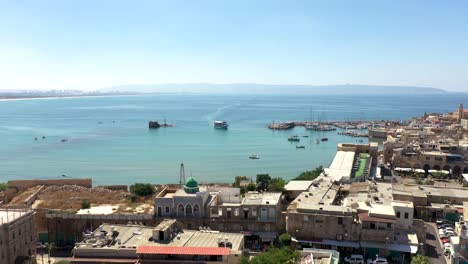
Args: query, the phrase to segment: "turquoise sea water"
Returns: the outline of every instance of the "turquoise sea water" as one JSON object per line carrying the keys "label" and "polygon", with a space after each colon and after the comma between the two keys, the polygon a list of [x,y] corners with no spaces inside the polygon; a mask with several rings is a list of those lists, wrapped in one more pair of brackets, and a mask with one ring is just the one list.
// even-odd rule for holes
{"label": "turquoise sea water", "polygon": [[[166,183],[179,181],[179,162],[184,162],[187,174],[201,181],[222,182],[231,182],[236,175],[254,176],[258,173],[267,173],[276,177],[291,178],[304,171],[322,164],[326,166],[332,161],[338,142],[356,142],[356,138],[338,135],[334,132],[315,132],[298,128],[288,131],[271,131],[265,126],[272,121],[305,120],[312,118],[323,120],[388,119],[401,120],[421,115],[425,112],[442,112],[453,111],[459,103],[468,103],[468,94],[447,94],[443,95],[395,96],[350,96],[328,95],[317,96],[289,95],[262,96],[246,95],[165,95],[98,97],[7,101],[0,101],[0,182],[15,179],[41,179],[62,178],[62,174],[75,178],[92,177],[95,184],[127,184],[136,182]],[[147,121],[165,119],[177,127],[148,130]],[[287,141],[288,135],[310,135],[299,142],[307,149],[296,149],[295,145]],[[228,120],[230,126],[227,131],[212,128],[212,120]],[[328,137],[328,142],[316,144],[315,138]],[[248,155],[257,154],[262,157],[258,160],[249,160]],[[66,137],[68,142],[60,142]]]}

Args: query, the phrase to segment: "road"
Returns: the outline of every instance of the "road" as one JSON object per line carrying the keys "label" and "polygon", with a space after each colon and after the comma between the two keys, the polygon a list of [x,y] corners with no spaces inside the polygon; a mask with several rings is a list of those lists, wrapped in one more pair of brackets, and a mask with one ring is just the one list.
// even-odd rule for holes
{"label": "road", "polygon": [[447,264],[447,261],[444,255],[443,256],[443,251],[441,247],[441,244],[438,238],[438,232],[436,227],[435,224],[426,223],[426,236],[425,255],[429,257],[431,262],[431,263],[438,264]]}

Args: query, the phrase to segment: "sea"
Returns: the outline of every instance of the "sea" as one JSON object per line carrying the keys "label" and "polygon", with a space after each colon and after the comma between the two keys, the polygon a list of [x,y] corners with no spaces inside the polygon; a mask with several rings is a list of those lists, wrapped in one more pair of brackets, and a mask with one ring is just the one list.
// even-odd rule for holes
{"label": "sea", "polygon": [[[228,95],[193,94],[120,96],[10,100],[0,101],[0,182],[19,179],[46,179],[93,178],[93,185],[116,184],[131,184],[137,182],[160,184],[179,182],[180,164],[184,162],[186,178],[191,176],[200,182],[233,182],[235,176],[246,176],[255,179],[256,174],[267,173],[274,177],[292,178],[303,172],[321,165],[328,166],[334,157],[339,142],[357,143],[360,139],[336,134],[340,130],[327,132],[308,131],[301,127],[285,131],[274,131],[267,128],[268,123],[292,120],[334,121],[369,120],[402,120],[432,112],[445,112],[454,111],[460,103],[468,104],[468,94],[447,93],[434,95]],[[148,129],[149,120],[174,124],[174,127]],[[213,129],[214,120],[226,120],[230,125],[227,130]],[[304,145],[306,149],[296,149],[296,144],[286,140],[291,134],[300,136],[300,145]],[[330,141],[317,143],[316,139],[328,137]],[[258,155],[260,159],[249,159],[249,155]]]}

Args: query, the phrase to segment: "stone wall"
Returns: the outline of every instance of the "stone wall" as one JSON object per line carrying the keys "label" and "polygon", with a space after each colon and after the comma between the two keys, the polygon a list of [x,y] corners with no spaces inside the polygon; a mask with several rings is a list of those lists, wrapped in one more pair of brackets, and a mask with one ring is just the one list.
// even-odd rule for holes
{"label": "stone wall", "polygon": [[7,185],[7,189],[5,192],[5,201],[7,202],[11,200],[16,194],[25,190],[31,187],[39,185],[49,186],[54,185],[77,185],[89,188],[93,187],[92,186],[92,179],[58,179],[54,180],[18,180],[8,181]]}

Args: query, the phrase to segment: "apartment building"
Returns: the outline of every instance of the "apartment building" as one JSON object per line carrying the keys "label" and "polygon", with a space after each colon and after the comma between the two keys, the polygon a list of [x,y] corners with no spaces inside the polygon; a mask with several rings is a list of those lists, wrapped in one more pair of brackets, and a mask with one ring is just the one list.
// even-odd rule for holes
{"label": "apartment building", "polygon": [[165,219],[155,227],[136,225],[123,225],[103,224],[93,232],[87,233],[82,241],[76,244],[73,250],[73,258],[69,259],[72,263],[158,263],[238,263],[243,254],[244,236],[239,233],[228,233],[204,229],[198,230],[185,230],[179,221],[172,219]]}
{"label": "apartment building", "polygon": [[35,231],[35,215],[34,211],[27,209],[0,209],[0,263],[11,264],[18,263],[22,263],[22,261],[28,259],[35,254],[35,240],[36,236]]}
{"label": "apartment building", "polygon": [[393,200],[392,193],[392,185],[388,183],[379,183],[359,182],[348,184],[336,182],[325,175],[321,175],[308,191],[299,195],[288,207],[286,221],[287,231],[293,238],[293,245],[297,248],[318,248],[336,250],[342,253],[360,252],[370,256],[376,255],[398,257],[399,259],[408,258],[419,251],[419,243],[424,235],[424,223],[415,221],[412,211],[413,207],[411,202]]}
{"label": "apartment building", "polygon": [[242,197],[238,188],[219,186],[200,186],[195,184],[192,180],[189,185],[196,188],[193,192],[187,191],[187,183],[183,186],[177,189],[164,188],[161,192],[156,195],[155,201],[155,205],[156,218],[160,218],[169,217],[178,219],[187,229],[196,229],[200,227],[208,227],[214,230],[238,232],[242,232],[247,235],[257,235],[263,238],[264,241],[273,241],[279,232],[284,231],[284,219],[281,214],[282,204],[282,197],[281,193],[259,192],[248,192]]}

